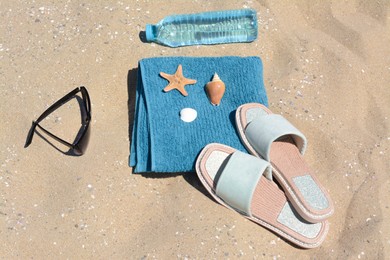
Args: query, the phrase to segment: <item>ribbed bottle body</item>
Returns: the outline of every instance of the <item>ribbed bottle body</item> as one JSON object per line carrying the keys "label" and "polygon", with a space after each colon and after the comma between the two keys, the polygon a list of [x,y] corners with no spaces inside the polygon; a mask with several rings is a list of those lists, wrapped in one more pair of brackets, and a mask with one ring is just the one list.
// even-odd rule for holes
{"label": "ribbed bottle body", "polygon": [[246,42],[254,41],[257,37],[258,28],[257,27],[257,16],[255,11],[251,9],[243,9],[241,10],[235,10],[211,12],[196,14],[170,16],[163,19],[157,24],[146,29],[147,36],[153,34],[148,40],[157,42],[167,46],[176,47],[190,45],[215,44],[223,43]]}

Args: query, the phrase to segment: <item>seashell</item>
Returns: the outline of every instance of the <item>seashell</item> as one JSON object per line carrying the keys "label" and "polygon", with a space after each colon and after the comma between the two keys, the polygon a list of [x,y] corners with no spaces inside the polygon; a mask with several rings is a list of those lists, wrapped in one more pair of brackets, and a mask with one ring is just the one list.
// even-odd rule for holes
{"label": "seashell", "polygon": [[185,122],[191,122],[195,120],[197,116],[197,111],[191,108],[185,108],[180,111],[180,119]]}
{"label": "seashell", "polygon": [[213,105],[218,106],[220,103],[223,96],[225,92],[225,86],[224,82],[220,79],[217,73],[215,73],[212,79],[212,81],[208,82],[205,87],[207,95],[210,101]]}

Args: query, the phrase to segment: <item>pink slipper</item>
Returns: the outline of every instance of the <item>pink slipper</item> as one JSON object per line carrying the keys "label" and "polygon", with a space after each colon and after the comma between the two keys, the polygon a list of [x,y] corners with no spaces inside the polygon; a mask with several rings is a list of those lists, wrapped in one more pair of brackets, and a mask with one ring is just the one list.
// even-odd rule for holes
{"label": "pink slipper", "polygon": [[196,172],[202,183],[207,190],[217,202],[239,213],[254,222],[274,232],[289,241],[303,248],[312,248],[317,247],[322,243],[326,236],[329,225],[327,221],[316,223],[309,223],[300,217],[288,201],[283,191],[270,179],[272,174],[269,163],[259,158],[236,150],[228,146],[213,143],[206,146],[201,152],[196,161]]}
{"label": "pink slipper", "polygon": [[305,136],[280,115],[273,114],[270,110],[261,104],[253,103],[249,103],[239,107],[236,112],[236,123],[239,134],[242,141],[250,153],[271,163],[273,170],[273,175],[276,179],[286,194],[293,206],[302,217],[306,220],[313,223],[320,222],[326,219],[333,214],[334,210],[333,204],[324,187],[322,186],[309,168],[302,155],[305,151],[307,142]]}

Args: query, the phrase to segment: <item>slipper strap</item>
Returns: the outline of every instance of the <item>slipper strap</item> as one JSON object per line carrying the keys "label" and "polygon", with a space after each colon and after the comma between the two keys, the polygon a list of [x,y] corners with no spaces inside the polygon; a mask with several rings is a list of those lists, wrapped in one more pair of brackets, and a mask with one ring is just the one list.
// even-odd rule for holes
{"label": "slipper strap", "polygon": [[283,116],[275,114],[268,114],[266,115],[258,116],[252,121],[248,124],[245,130],[245,134],[250,144],[265,160],[270,161],[270,151],[271,145],[274,141],[283,136],[291,135],[293,139],[301,154],[303,155],[306,149],[307,141],[306,137],[286,119]]}
{"label": "slipper strap", "polygon": [[253,194],[261,177],[270,165],[269,163],[261,159],[239,151],[233,153],[223,169],[218,179],[216,189],[216,194],[226,203],[233,208],[251,217],[251,205]]}

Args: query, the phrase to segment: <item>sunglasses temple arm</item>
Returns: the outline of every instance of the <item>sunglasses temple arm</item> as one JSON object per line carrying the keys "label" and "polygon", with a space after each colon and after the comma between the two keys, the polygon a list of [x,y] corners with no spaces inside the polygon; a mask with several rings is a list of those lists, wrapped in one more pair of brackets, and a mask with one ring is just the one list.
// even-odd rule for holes
{"label": "sunglasses temple arm", "polygon": [[74,146],[66,141],[56,136],[48,131],[44,128],[38,124],[37,125],[38,127],[48,135],[59,142],[66,146],[70,148],[74,148]]}
{"label": "sunglasses temple arm", "polygon": [[28,133],[26,141],[24,148],[26,148],[31,144],[35,130],[37,124],[36,124],[33,120],[32,125]]}
{"label": "sunglasses temple arm", "polygon": [[48,135],[64,145],[70,148],[74,148],[73,145],[62,139],[56,136],[48,131],[44,128],[40,126],[37,122],[33,122],[28,134],[24,148],[26,148],[31,144],[36,127],[37,126]]}
{"label": "sunglasses temple arm", "polygon": [[75,89],[60,99],[43,112],[35,122],[38,124],[40,122],[50,114],[54,111],[60,107],[76,94],[81,90],[78,88]]}

